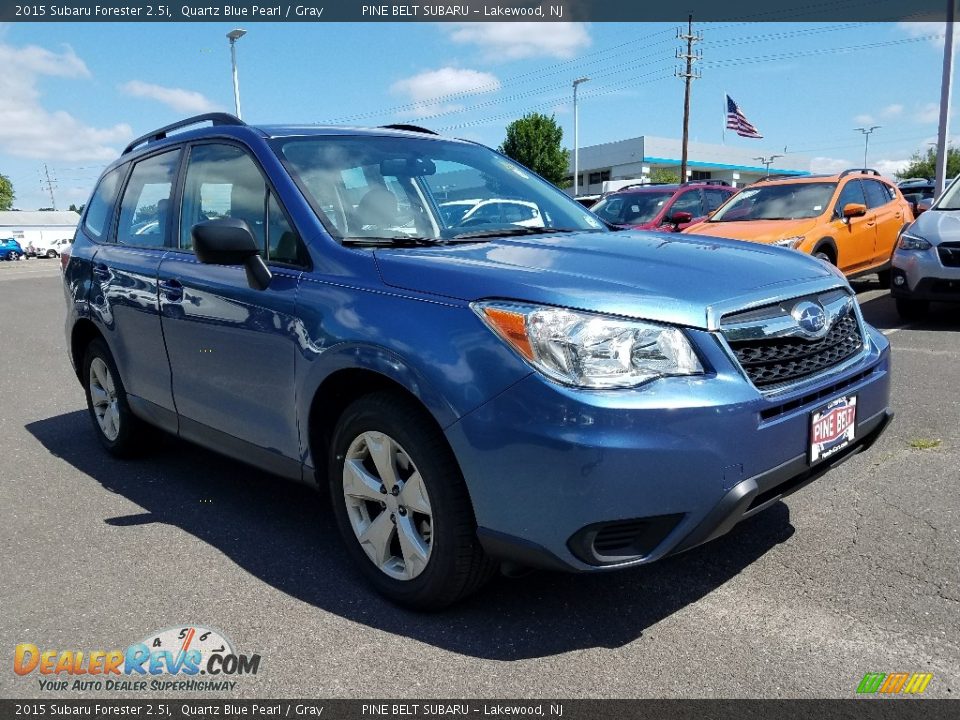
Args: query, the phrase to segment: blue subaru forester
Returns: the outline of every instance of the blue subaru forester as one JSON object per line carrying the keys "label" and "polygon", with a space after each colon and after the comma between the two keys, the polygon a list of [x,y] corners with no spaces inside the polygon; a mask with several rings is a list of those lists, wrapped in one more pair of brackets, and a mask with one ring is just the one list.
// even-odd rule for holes
{"label": "blue subaru forester", "polygon": [[593,215],[524,167],[479,144],[446,139],[410,125],[381,128],[252,127],[225,113],[187,119],[135,140],[103,174],[85,209],[70,256],[63,258],[68,346],[100,442],[113,454],[129,456],[163,430],[278,475],[328,487],[346,550],[377,589],[399,603],[421,608],[443,607],[477,588],[501,564],[594,572],[648,563],[713,539],[873,443],[889,422],[889,348],[883,336],[864,322],[854,295],[836,269],[793,250],[689,235],[612,231]]}

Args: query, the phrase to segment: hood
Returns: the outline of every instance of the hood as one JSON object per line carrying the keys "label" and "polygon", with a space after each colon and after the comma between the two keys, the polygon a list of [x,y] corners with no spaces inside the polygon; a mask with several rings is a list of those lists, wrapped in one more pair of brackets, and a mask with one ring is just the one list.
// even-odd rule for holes
{"label": "hood", "polygon": [[707,236],[746,240],[762,243],[772,243],[781,239],[805,234],[813,229],[817,223],[818,218],[806,218],[795,220],[767,220],[716,222],[707,221],[696,225],[684,232],[694,233]]}
{"label": "hood", "polygon": [[584,233],[500,239],[462,245],[401,249],[378,249],[374,252],[382,279],[387,285],[467,301],[495,298],[542,303],[715,330],[720,313],[844,284],[843,279],[824,263],[796,251],[748,243],[676,234],[625,231],[612,233]]}
{"label": "hood", "polygon": [[960,241],[960,211],[928,210],[921,214],[909,227],[908,232],[919,235],[931,243],[936,244],[943,242],[955,242]]}

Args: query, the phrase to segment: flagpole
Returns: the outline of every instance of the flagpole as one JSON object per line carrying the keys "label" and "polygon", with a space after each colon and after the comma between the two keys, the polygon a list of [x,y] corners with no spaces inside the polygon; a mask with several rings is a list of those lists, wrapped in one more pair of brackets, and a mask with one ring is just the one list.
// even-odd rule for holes
{"label": "flagpole", "polygon": [[727,117],[727,95],[725,91],[723,99],[723,103],[722,130],[722,144],[725,145],[726,115]]}

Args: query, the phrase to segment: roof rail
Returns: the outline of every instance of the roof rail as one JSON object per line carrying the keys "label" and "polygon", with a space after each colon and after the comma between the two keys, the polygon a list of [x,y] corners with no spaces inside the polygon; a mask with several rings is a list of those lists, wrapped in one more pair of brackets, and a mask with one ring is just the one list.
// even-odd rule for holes
{"label": "roof rail", "polygon": [[842,178],[848,175],[853,174],[870,174],[878,176],[882,176],[877,170],[868,168],[853,168],[842,171],[838,177]]}
{"label": "roof rail", "polygon": [[715,179],[707,179],[703,180],[696,180],[686,181],[680,184],[683,186],[696,185],[709,185],[726,186],[730,186],[729,182],[725,180]]}
{"label": "roof rail", "polygon": [[434,135],[438,135],[438,133],[429,129],[417,125],[409,124],[404,124],[391,124],[380,126],[383,129],[390,129]]}
{"label": "roof rail", "polygon": [[754,181],[750,184],[754,184],[763,182],[783,179],[797,177],[797,176],[790,174],[774,174],[762,177]]}
{"label": "roof rail", "polygon": [[222,125],[245,126],[244,122],[235,116],[228,113],[214,112],[193,116],[160,128],[137,138],[127,145],[122,154],[127,154],[140,145],[148,142],[161,140],[167,137],[168,133],[186,127],[208,121],[214,126]]}

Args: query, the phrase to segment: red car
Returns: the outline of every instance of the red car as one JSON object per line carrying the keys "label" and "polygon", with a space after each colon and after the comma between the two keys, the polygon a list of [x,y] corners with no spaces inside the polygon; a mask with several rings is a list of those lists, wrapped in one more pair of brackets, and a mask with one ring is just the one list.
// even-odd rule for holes
{"label": "red car", "polygon": [[677,184],[647,185],[632,185],[606,195],[591,207],[592,211],[604,220],[620,228],[628,229],[679,231],[704,220],[708,214],[717,208],[738,190],[715,180]]}

